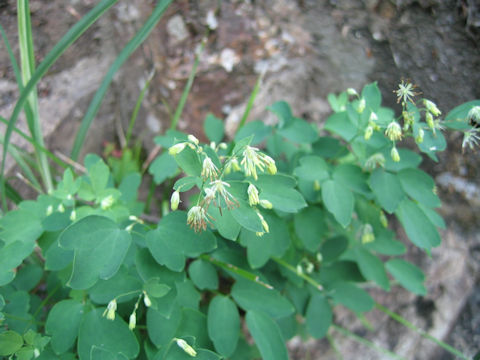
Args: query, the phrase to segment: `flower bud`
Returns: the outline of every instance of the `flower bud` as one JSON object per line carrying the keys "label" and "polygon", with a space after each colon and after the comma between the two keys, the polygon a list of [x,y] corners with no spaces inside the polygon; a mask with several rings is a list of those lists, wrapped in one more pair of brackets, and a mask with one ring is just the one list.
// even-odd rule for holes
{"label": "flower bud", "polygon": [[136,313],[135,311],[130,315],[129,320],[129,324],[128,326],[131,331],[135,329],[136,325]]}
{"label": "flower bud", "polygon": [[374,235],[372,226],[369,224],[365,224],[361,238],[362,244],[370,243],[374,241],[375,239],[375,235]]}
{"label": "flower bud", "polygon": [[178,154],[182,151],[183,151],[187,143],[183,142],[182,143],[178,143],[174,145],[169,148],[169,154],[173,156],[177,155]]}
{"label": "flower bud", "polygon": [[144,304],[147,308],[151,306],[152,304],[151,300],[145,291],[143,292],[144,296]]}
{"label": "flower bud", "polygon": [[199,140],[193,135],[189,134],[191,135],[188,135],[188,140],[196,145],[200,144],[199,143]]}
{"label": "flower bud", "polygon": [[117,302],[115,298],[108,303],[107,307],[104,312],[102,316],[107,318],[108,320],[112,320],[112,322],[115,318],[115,315],[117,307]]}
{"label": "flower bud", "polygon": [[430,129],[434,129],[435,127],[434,120],[432,114],[429,112],[427,112],[425,116],[426,122],[428,126]]}
{"label": "flower bud", "polygon": [[57,211],[61,213],[65,212],[65,208],[64,208],[63,204],[59,204],[57,208]]}
{"label": "flower bud", "polygon": [[369,122],[376,122],[378,119],[378,117],[376,113],[375,112],[371,112],[369,119]]}
{"label": "flower bud", "polygon": [[70,218],[71,221],[75,221],[76,219],[76,210],[72,210],[72,211],[69,218]]}
{"label": "flower bud", "polygon": [[46,216],[48,216],[52,214],[53,212],[53,206],[51,205],[49,205],[46,210]]}
{"label": "flower bud", "polygon": [[359,102],[357,107],[357,111],[359,114],[363,113],[363,110],[364,112],[366,106],[366,102],[364,98],[361,98]]}
{"label": "flower bud", "polygon": [[247,189],[249,205],[252,206],[259,204],[260,200],[259,199],[259,194],[257,188],[252,184],[250,184]]}
{"label": "flower bud", "polygon": [[314,180],[313,184],[313,188],[315,191],[319,191],[321,189],[321,185],[319,181],[318,180]]}
{"label": "flower bud", "polygon": [[102,199],[100,205],[102,210],[105,210],[111,207],[113,204],[115,200],[113,196],[112,195],[108,195],[108,196]]}
{"label": "flower bud", "polygon": [[373,134],[373,127],[369,125],[365,130],[364,137],[364,138],[367,142],[371,137]]}
{"label": "flower bud", "polygon": [[178,209],[179,201],[180,203],[180,198],[179,191],[177,190],[172,193],[170,201],[171,205],[171,209],[172,211],[176,211]]}
{"label": "flower bud", "polygon": [[273,204],[270,201],[263,199],[259,201],[260,206],[261,206],[266,209],[271,209],[273,208]]}
{"label": "flower bud", "polygon": [[398,151],[395,146],[394,146],[391,151],[391,157],[394,162],[399,162],[400,160],[400,156],[398,152]]}
{"label": "flower bud", "polygon": [[387,228],[388,226],[388,219],[387,219],[385,214],[381,209],[380,212],[379,219],[383,227]]}
{"label": "flower bud", "polygon": [[197,353],[196,352],[185,340],[181,339],[176,339],[176,344],[186,353],[192,357],[196,357]]}
{"label": "flower bud", "polygon": [[442,114],[441,113],[441,112],[436,105],[436,104],[429,100],[425,99],[423,101],[425,106],[427,110],[435,116],[437,117]]}
{"label": "flower bud", "polygon": [[423,142],[424,138],[424,130],[420,128],[418,132],[418,134],[415,139],[416,143],[419,144]]}
{"label": "flower bud", "polygon": [[347,90],[347,94],[351,96],[358,96],[358,94],[356,90],[352,88],[348,88]]}

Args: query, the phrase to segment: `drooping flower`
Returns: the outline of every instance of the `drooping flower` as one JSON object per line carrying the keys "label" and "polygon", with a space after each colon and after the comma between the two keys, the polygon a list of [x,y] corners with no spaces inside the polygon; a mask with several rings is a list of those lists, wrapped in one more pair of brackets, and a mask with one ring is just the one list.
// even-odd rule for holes
{"label": "drooping flower", "polygon": [[258,205],[260,201],[259,198],[259,193],[257,188],[252,184],[250,184],[247,189],[249,205],[252,206]]}
{"label": "drooping flower", "polygon": [[196,357],[197,353],[193,348],[193,347],[188,344],[185,340],[181,339],[175,339],[177,345],[186,353],[192,357]]}
{"label": "drooping flower", "polygon": [[196,205],[198,206],[194,206],[188,211],[187,218],[187,224],[191,226],[195,231],[196,232],[198,232],[202,230],[206,230],[208,218],[207,217],[205,209],[203,207]]}
{"label": "drooping flower", "polygon": [[428,112],[432,113],[435,117],[437,117],[441,115],[441,112],[436,105],[436,104],[431,101],[427,99],[424,99],[423,102]]}
{"label": "drooping flower", "polygon": [[396,147],[394,146],[393,145],[391,152],[391,157],[394,162],[399,162],[400,160],[400,156],[398,151]]}
{"label": "drooping flower", "polygon": [[218,169],[212,161],[210,157],[206,156],[203,162],[201,175],[204,180],[210,179],[211,180],[217,178],[218,174]]}
{"label": "drooping flower", "polygon": [[103,315],[102,316],[107,318],[108,320],[112,320],[112,322],[115,318],[115,315],[117,307],[117,302],[115,298],[108,303],[107,307],[103,313]]}
{"label": "drooping flower", "polygon": [[402,136],[402,130],[400,126],[396,121],[392,121],[388,126],[385,132],[385,135],[392,141],[396,141],[401,140]]}

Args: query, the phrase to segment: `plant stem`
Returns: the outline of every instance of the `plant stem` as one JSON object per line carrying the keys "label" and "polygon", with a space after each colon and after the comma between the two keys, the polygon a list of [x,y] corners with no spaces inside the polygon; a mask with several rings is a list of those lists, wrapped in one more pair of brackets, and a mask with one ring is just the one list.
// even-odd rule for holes
{"label": "plant stem", "polygon": [[295,267],[294,267],[285,261],[279,258],[272,258],[275,262],[289,270],[306,281],[319,291],[323,291],[323,286],[314,280],[314,279],[303,273],[298,272]]}
{"label": "plant stem", "polygon": [[260,88],[261,82],[263,78],[264,73],[261,73],[258,77],[256,83],[252,92],[241,120],[238,127],[236,131],[240,130],[244,125],[249,115],[256,97]]}
{"label": "plant stem", "polygon": [[335,324],[332,324],[332,327],[339,332],[346,336],[351,338],[355,341],[368,347],[372,349],[387,355],[394,359],[405,360],[407,360],[405,358],[398,355],[384,348],[377,345],[370,341],[355,334],[347,329],[344,328]]}
{"label": "plant stem", "polygon": [[150,73],[145,84],[142,89],[137,100],[135,107],[130,120],[129,126],[127,130],[126,137],[125,148],[127,148],[131,137],[133,128],[137,118],[139,110],[141,106],[144,97],[150,85],[151,81],[153,78],[155,73],[154,68]]}
{"label": "plant stem", "polygon": [[[193,66],[188,78],[187,83],[182,93],[182,95],[178,104],[174,115],[171,124],[170,129],[176,129],[179,120],[183,112],[184,107],[189,93],[193,84],[196,74],[197,69],[200,59],[201,53],[203,52],[206,42],[207,37],[205,37],[202,41],[200,46],[197,51]],[[208,30],[207,33],[208,36]]]}
{"label": "plant stem", "polygon": [[396,321],[408,328],[415,331],[423,337],[433,342],[447,351],[464,360],[469,360],[463,353],[444,342],[438,339],[427,333],[423,330],[417,327],[404,318],[400,315],[377,303],[374,305],[377,309],[383,312]]}

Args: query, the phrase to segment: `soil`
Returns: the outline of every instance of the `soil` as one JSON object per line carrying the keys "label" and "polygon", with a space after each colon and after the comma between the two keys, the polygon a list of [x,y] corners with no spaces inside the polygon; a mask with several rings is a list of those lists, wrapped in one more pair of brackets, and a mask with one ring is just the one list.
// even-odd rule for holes
{"label": "soil", "polygon": [[[296,115],[318,123],[324,122],[330,111],[326,98],[329,93],[342,91],[349,87],[360,89],[366,83],[377,81],[386,105],[398,109],[393,91],[402,78],[411,79],[425,96],[437,103],[444,113],[463,102],[480,98],[480,5],[477,0],[300,0],[227,1],[205,0],[199,2],[179,0],[174,2],[144,45],[129,59],[115,79],[88,136],[84,151],[102,153],[104,141],[120,142],[138,95],[150,72],[155,69],[152,85],[143,104],[135,130],[147,153],[154,148],[152,137],[166,130],[192,67],[196,48],[206,34],[207,14],[212,10],[219,25],[208,33],[206,47],[201,56],[197,76],[178,127],[204,139],[202,124],[208,111],[225,120],[230,134],[234,131],[258,76],[264,72],[263,82],[250,118],[274,121],[264,109],[279,99],[288,101]],[[429,258],[413,249],[409,256],[427,272],[429,295],[423,298],[416,297],[400,289],[387,293],[374,292],[375,298],[433,335],[446,341],[472,357],[479,350],[480,338],[479,206],[480,202],[478,152],[461,150],[461,137],[454,133],[448,137],[449,147],[436,164],[426,159],[423,167],[436,177],[443,204],[441,211],[449,227],[442,233],[443,243]],[[68,154],[76,131],[89,103],[115,56],[151,13],[155,2],[148,0],[120,2],[90,29],[59,59],[39,85],[40,110],[50,149]],[[367,316],[376,330],[368,332],[351,313],[340,309],[336,314],[337,322],[408,359],[454,359],[449,354],[395,323],[378,311]],[[39,63],[68,29],[97,2],[90,0],[30,0],[36,55]],[[0,54],[0,115],[8,117],[16,101],[17,93],[12,68],[2,42]],[[325,340],[301,343],[295,339],[289,343],[292,359],[334,359],[335,355]],[[17,55],[16,6],[14,0],[0,0],[0,21]],[[383,355],[336,333],[337,345],[345,358],[382,359]]]}

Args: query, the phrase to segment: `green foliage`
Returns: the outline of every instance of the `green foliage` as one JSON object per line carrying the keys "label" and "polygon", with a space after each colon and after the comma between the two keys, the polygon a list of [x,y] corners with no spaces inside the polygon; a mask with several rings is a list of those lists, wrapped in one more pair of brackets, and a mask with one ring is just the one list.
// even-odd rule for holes
{"label": "green foliage", "polygon": [[[353,90],[327,97],[333,110],[321,132],[317,125],[295,117],[289,105],[281,100],[268,108],[279,118],[276,125],[268,126],[261,121],[245,122],[260,85],[259,79],[234,140],[225,144],[224,122],[209,113],[202,127],[209,143],[203,145],[196,137],[173,130],[180,116],[195,75],[198,56],[172,123],[172,129],[154,141],[165,149],[147,168],[154,184],[161,186],[170,198],[171,212],[165,207],[156,222],[136,196],[142,180],[139,152],[125,147],[120,158],[110,156],[106,162],[92,154],[84,159],[86,174],[78,175],[68,168],[51,192],[23,202],[0,218],[0,355],[18,359],[49,358],[78,359],[253,359],[280,360],[289,358],[284,341],[299,333],[323,339],[335,324],[333,311],[336,306],[345,307],[361,318],[376,305],[368,290],[372,286],[388,291],[397,284],[418,295],[426,295],[425,278],[421,270],[403,258],[407,248],[389,228],[387,216],[398,218],[412,244],[428,252],[441,243],[438,229],[446,226],[435,210],[440,204],[432,177],[418,168],[423,158],[413,151],[398,146],[404,137],[413,137],[420,151],[433,159],[446,145],[438,110],[432,102],[414,103],[410,85],[402,83],[397,93],[403,112],[397,119],[393,110],[383,107],[381,94],[376,83],[366,85],[360,94]],[[56,58],[115,1],[102,1],[46,58],[36,71],[26,58],[22,66],[31,70],[10,121],[4,143],[5,150],[22,106],[35,107],[34,87]],[[76,159],[87,131],[118,68],[147,37],[171,1],[160,1],[143,27],[125,47],[106,76],[86,114],[72,152]],[[446,118],[445,126],[465,132],[464,147],[476,141],[476,130],[470,125],[478,100],[455,108]],[[241,324],[245,322],[249,335],[245,334]],[[249,346],[250,335],[256,344]]]}

